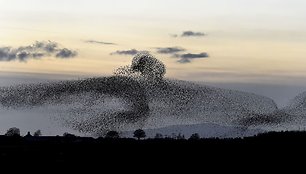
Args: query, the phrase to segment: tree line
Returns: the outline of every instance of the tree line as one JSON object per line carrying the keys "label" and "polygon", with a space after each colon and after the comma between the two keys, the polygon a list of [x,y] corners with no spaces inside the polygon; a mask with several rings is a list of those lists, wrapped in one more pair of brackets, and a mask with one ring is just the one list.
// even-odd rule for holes
{"label": "tree line", "polygon": [[[163,138],[172,139],[176,139],[181,140],[186,139],[185,136],[180,133],[177,135],[173,134],[171,137],[162,135],[161,133],[157,133],[154,138],[155,139],[165,139]],[[13,128],[8,129],[4,135],[10,137],[21,137],[20,129],[16,127],[11,127]],[[138,129],[133,132],[133,137],[139,140],[144,139],[147,137],[146,133],[145,131],[141,129]],[[104,139],[105,138],[112,139],[118,139],[123,137],[120,137],[120,133],[116,131],[108,131],[105,135]],[[41,130],[37,130],[31,135],[29,131],[24,137],[27,137],[32,136],[37,137],[42,136],[42,134]],[[201,138],[198,133],[194,133],[188,138],[192,140],[197,140]],[[63,135],[63,137],[76,137],[76,135],[65,132]]]}

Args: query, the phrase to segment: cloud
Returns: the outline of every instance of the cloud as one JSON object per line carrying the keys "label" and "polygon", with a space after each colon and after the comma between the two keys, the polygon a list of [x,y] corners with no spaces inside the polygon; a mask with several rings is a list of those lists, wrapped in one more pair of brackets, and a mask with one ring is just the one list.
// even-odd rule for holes
{"label": "cloud", "polygon": [[204,53],[194,54],[190,53],[184,54],[179,55],[180,58],[193,59],[201,58],[205,58],[209,57],[207,53],[203,52]]}
{"label": "cloud", "polygon": [[78,54],[74,51],[72,51],[66,48],[62,49],[56,54],[57,59],[58,58],[67,58],[74,57]]}
{"label": "cloud", "polygon": [[205,36],[205,34],[201,32],[186,31],[184,31],[181,35],[181,37],[200,37]]}
{"label": "cloud", "polygon": [[135,55],[141,52],[142,51],[139,51],[135,49],[132,49],[128,50],[118,50],[110,54],[113,55]]}
{"label": "cloud", "polygon": [[88,40],[84,42],[88,43],[95,44],[110,45],[117,45],[115,43],[107,42],[92,40]]}
{"label": "cloud", "polygon": [[190,59],[186,59],[182,58],[183,59],[180,59],[176,62],[184,64],[187,63],[191,63]]}
{"label": "cloud", "polygon": [[195,54],[190,53],[182,54],[175,54],[174,56],[175,58],[179,58],[180,59],[176,62],[183,63],[191,63],[191,61],[195,59],[200,59],[207,58],[210,56],[205,52],[201,52],[203,53]]}
{"label": "cloud", "polygon": [[172,54],[185,51],[185,50],[184,48],[176,47],[167,47],[163,48],[159,47],[160,48],[156,48],[158,53],[163,54]]}
{"label": "cloud", "polygon": [[73,50],[70,50],[66,48],[61,48],[58,43],[50,41],[44,42],[46,41],[37,41],[33,44],[28,46],[21,46],[17,48],[9,47],[0,47],[0,61],[13,61],[18,60],[24,62],[25,62],[29,59],[40,59],[47,56],[52,56],[58,58],[69,58],[77,56],[77,52]]}

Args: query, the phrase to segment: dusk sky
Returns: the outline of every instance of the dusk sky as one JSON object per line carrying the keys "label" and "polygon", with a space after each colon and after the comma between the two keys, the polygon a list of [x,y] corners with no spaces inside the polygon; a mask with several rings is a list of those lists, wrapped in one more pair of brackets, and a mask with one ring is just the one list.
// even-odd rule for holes
{"label": "dusk sky", "polygon": [[[22,82],[27,78],[48,79],[56,79],[111,75],[116,68],[130,63],[135,51],[148,51],[164,62],[167,67],[166,77],[192,81],[197,81],[221,87],[225,87],[253,92],[273,98],[280,104],[284,104],[288,100],[306,89],[306,2],[302,0],[169,0],[114,0],[110,1],[102,0],[64,0],[60,1],[48,0],[0,0],[0,84],[5,85],[10,78]],[[39,43],[49,44],[56,43],[55,50],[49,50],[39,47]]]}

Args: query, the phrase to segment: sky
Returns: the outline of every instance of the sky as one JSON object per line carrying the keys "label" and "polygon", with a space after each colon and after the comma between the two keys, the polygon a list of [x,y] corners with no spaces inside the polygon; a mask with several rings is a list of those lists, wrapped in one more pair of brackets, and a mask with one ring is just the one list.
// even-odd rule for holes
{"label": "sky", "polygon": [[111,75],[116,68],[130,63],[136,51],[148,51],[164,62],[167,67],[166,77],[197,82],[219,87],[241,90],[255,93],[273,98],[280,106],[284,105],[297,94],[306,90],[306,1],[302,0],[168,0],[65,0],[59,1],[49,0],[0,0],[0,86],[18,83],[97,76]]}

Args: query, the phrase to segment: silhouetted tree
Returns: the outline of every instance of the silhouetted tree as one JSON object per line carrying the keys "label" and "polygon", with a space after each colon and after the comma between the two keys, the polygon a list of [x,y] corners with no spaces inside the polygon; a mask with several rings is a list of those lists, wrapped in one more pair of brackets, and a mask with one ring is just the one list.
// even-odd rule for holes
{"label": "silhouetted tree", "polygon": [[69,132],[65,132],[63,135],[63,137],[69,138],[73,138],[77,136],[76,135],[68,133]]}
{"label": "silhouetted tree", "polygon": [[189,139],[190,140],[199,140],[200,138],[199,134],[197,133],[195,133],[191,135]]}
{"label": "silhouetted tree", "polygon": [[11,128],[8,130],[7,131],[5,135],[5,136],[16,137],[20,137],[20,129],[15,127]]}
{"label": "silhouetted tree", "polygon": [[31,133],[29,132],[23,137],[32,137]]}
{"label": "silhouetted tree", "polygon": [[139,141],[141,138],[145,138],[146,136],[145,131],[141,129],[139,129],[134,132],[134,137],[136,137]]}
{"label": "silhouetted tree", "polygon": [[177,135],[176,133],[172,133],[171,137],[169,137],[167,138],[180,140],[185,139],[185,136],[180,133]]}
{"label": "silhouetted tree", "polygon": [[159,133],[157,133],[154,138],[157,139],[162,139],[163,137],[163,135]]}
{"label": "silhouetted tree", "polygon": [[120,138],[119,133],[116,131],[111,131],[107,132],[107,133],[105,137],[106,138],[114,138],[115,139]]}
{"label": "silhouetted tree", "polygon": [[185,136],[180,133],[179,133],[176,138],[176,139],[180,140],[184,140],[185,138]]}
{"label": "silhouetted tree", "polygon": [[36,137],[38,137],[42,135],[41,130],[37,130],[36,133],[35,131],[33,135]]}
{"label": "silhouetted tree", "polygon": [[177,137],[178,136],[174,133],[171,134],[171,139],[176,139]]}

